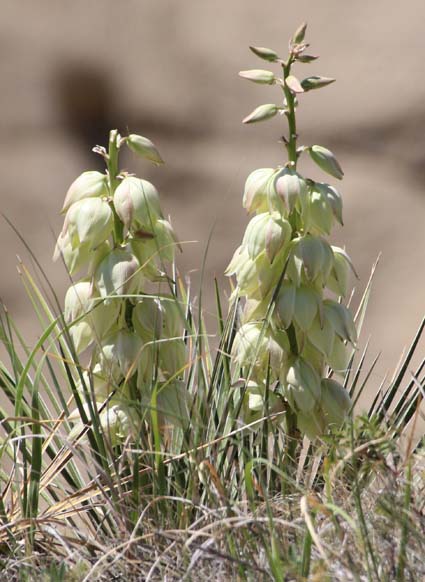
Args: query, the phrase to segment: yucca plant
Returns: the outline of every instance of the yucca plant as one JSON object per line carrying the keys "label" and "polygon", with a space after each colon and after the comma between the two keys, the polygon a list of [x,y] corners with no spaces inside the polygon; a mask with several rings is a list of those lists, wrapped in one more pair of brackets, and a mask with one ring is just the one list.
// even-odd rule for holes
{"label": "yucca plant", "polygon": [[283,139],[288,161],[278,168],[262,168],[251,173],[246,181],[243,204],[249,213],[256,213],[247,226],[241,246],[237,250],[227,270],[228,275],[236,275],[237,287],[234,295],[245,299],[241,324],[233,348],[234,359],[247,379],[246,408],[248,413],[264,413],[266,399],[271,411],[283,406],[287,412],[283,417],[289,433],[293,433],[295,423],[298,430],[312,438],[324,432],[329,425],[341,425],[350,407],[350,399],[344,387],[330,376],[331,371],[341,376],[345,374],[357,335],[352,314],[340,301],[347,295],[349,270],[354,271],[350,258],[344,250],[330,245],[325,237],[330,234],[334,222],[342,223],[342,198],[335,186],[304,177],[297,170],[303,155],[309,155],[321,170],[337,179],[342,179],[343,172],[333,153],[320,145],[306,146],[298,144],[296,113],[298,105],[305,93],[322,88],[332,83],[334,79],[318,76],[309,76],[300,81],[293,75],[293,66],[310,62],[316,59],[306,54],[308,44],[304,41],[306,26],[302,25],[295,33],[289,44],[289,54],[284,61],[275,51],[261,47],[251,47],[252,52],[261,59],[281,67],[281,77],[270,71],[257,69],[242,71],[240,76],[255,83],[275,85],[283,90],[283,104],[262,104],[244,119],[244,123],[260,122],[281,114],[287,119],[288,133]]}
{"label": "yucca plant", "polygon": [[[110,132],[109,148],[94,148],[106,161],[106,172],[85,172],[71,186],[64,202],[65,222],[55,253],[65,264],[72,280],[63,306],[28,245],[39,283],[23,262],[18,267],[41,327],[40,338],[30,350],[5,306],[0,315],[0,338],[8,359],[0,364],[0,386],[4,395],[1,411],[0,569],[5,580],[152,580],[231,579],[316,580],[406,580],[423,578],[423,452],[416,432],[425,383],[423,360],[414,374],[409,371],[425,325],[424,320],[390,384],[376,387],[375,363],[366,367],[367,346],[360,350],[360,337],[376,264],[354,319],[338,299],[346,295],[351,264],[346,253],[325,241],[335,220],[342,221],[340,196],[334,187],[302,177],[296,163],[306,153],[333,177],[342,178],[339,165],[329,151],[318,146],[298,146],[294,111],[301,92],[329,84],[330,80],[312,76],[297,82],[291,67],[314,60],[306,54],[303,25],[291,39],[289,57],[283,62],[272,49],[253,48],[254,53],[284,68],[280,78],[270,71],[243,71],[242,76],[258,82],[280,85],[284,92],[284,104],[260,106],[247,122],[284,113],[290,125],[286,141],[288,162],[278,169],[259,169],[247,179],[243,206],[256,213],[232,262],[237,281],[227,317],[224,313],[221,288],[215,283],[218,349],[212,348],[203,318],[201,287],[195,305],[173,262],[176,237],[163,216],[154,186],[119,169],[118,152],[124,146],[157,164],[162,161],[155,146],[144,137]],[[376,395],[367,415],[351,414],[365,389]]]}

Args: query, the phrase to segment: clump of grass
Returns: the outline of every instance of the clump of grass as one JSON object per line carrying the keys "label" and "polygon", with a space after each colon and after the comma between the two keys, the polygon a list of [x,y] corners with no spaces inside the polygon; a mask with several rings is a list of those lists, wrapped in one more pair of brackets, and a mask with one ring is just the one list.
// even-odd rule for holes
{"label": "clump of grass", "polygon": [[[41,337],[30,350],[4,305],[0,315],[0,339],[8,358],[0,364],[0,386],[4,397],[0,411],[1,444],[0,495],[0,566],[4,580],[232,580],[418,580],[424,578],[424,451],[416,431],[424,390],[423,361],[414,374],[410,367],[425,325],[425,319],[389,385],[374,387],[373,364],[366,368],[367,349],[352,351],[340,382],[351,398],[352,408],[345,421],[311,440],[287,429],[284,420],[288,407],[269,408],[267,399],[258,415],[241,415],[246,379],[240,380],[231,359],[240,313],[239,299],[234,300],[226,317],[217,283],[216,300],[218,350],[211,348],[200,308],[194,311],[192,298],[173,265],[167,292],[179,307],[186,360],[176,373],[188,407],[188,422],[182,422],[181,401],[160,398],[176,378],[165,376],[158,357],[140,389],[136,375],[122,374],[100,404],[96,394],[96,373],[87,354],[76,349],[74,328],[85,316],[67,320],[62,313],[61,304],[28,246],[40,284],[24,263],[20,264],[21,277],[41,327]],[[126,395],[125,406],[136,412],[131,430],[111,431],[101,418],[116,391]],[[153,295],[136,291],[104,296],[124,306],[122,324],[129,325],[128,306]],[[360,337],[370,294],[374,268],[354,320]],[[355,418],[352,409],[365,389],[375,395],[367,413]],[[134,237],[131,227],[121,230],[116,219],[109,244],[124,245],[124,236]],[[267,364],[265,386],[276,384]],[[140,152],[147,142],[134,139],[134,148]],[[81,418],[69,414],[76,402]],[[93,339],[95,359],[100,345]],[[136,356],[138,370],[144,351]],[[271,60],[272,50],[260,49]]]}

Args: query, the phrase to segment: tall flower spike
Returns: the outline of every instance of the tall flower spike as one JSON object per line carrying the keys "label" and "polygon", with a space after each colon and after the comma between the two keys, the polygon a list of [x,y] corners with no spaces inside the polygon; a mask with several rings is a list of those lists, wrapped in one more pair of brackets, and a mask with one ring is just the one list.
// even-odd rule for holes
{"label": "tall flower spike", "polygon": [[[86,171],[72,183],[67,193],[63,209],[65,216],[63,229],[57,241],[54,258],[62,258],[70,273],[74,274],[85,269],[83,277],[68,289],[65,299],[64,319],[77,354],[91,348],[92,373],[85,376],[85,383],[92,388],[93,403],[83,402],[85,412],[98,408],[101,428],[114,446],[140,428],[143,403],[150,402],[150,393],[155,387],[152,382],[168,384],[161,402],[164,407],[176,400],[186,403],[187,396],[181,397],[185,389],[182,381],[186,359],[186,346],[183,340],[183,311],[176,303],[176,296],[159,294],[156,283],[166,280],[165,265],[173,260],[177,239],[171,224],[163,217],[158,190],[149,181],[120,173],[118,163],[120,148],[124,145],[144,159],[157,164],[164,163],[158,151],[150,139],[133,134],[123,138],[114,130],[110,133],[109,152],[99,149],[107,164],[107,172]],[[70,422],[75,423],[71,436],[82,430],[77,408],[69,417]],[[184,404],[175,419],[178,426],[189,419]],[[88,398],[88,391],[82,391],[81,396]],[[273,240],[271,248],[277,246]]]}
{"label": "tall flower spike", "polygon": [[[261,105],[244,119],[244,123],[266,121],[283,109],[288,123],[288,133],[284,140],[288,160],[280,167],[255,169],[247,178],[243,198],[243,207],[250,213],[256,213],[247,226],[241,245],[234,255],[225,274],[236,277],[237,287],[234,293],[245,300],[243,322],[235,338],[232,355],[237,372],[251,372],[246,384],[248,396],[242,408],[248,421],[264,401],[273,402],[277,394],[283,395],[288,413],[286,425],[291,432],[297,428],[312,438],[325,431],[328,426],[341,424],[350,407],[350,399],[344,388],[334,380],[326,378],[328,366],[337,374],[344,374],[350,354],[357,341],[357,334],[351,312],[337,300],[327,298],[330,292],[341,298],[347,294],[349,271],[354,270],[350,258],[344,250],[331,246],[325,237],[329,235],[335,222],[343,224],[341,195],[334,186],[302,176],[297,167],[302,154],[307,152],[319,169],[340,181],[344,173],[334,154],[322,145],[299,146],[297,142],[296,109],[304,93],[330,85],[334,80],[326,77],[312,76],[299,80],[293,73],[294,64],[310,62],[315,58],[304,55],[306,27],[303,23],[291,38],[288,57],[284,60],[273,50],[260,47],[251,47],[252,52],[261,59],[282,67],[282,77],[261,69],[242,70],[240,77],[260,84],[280,86],[284,93],[283,108],[276,104]],[[266,396],[267,385],[274,392]]]}

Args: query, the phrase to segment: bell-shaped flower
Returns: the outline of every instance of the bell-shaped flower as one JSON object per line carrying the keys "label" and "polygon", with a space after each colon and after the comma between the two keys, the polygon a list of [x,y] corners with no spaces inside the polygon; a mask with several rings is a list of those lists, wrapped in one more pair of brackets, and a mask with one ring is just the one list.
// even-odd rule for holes
{"label": "bell-shaped flower", "polygon": [[340,384],[334,380],[328,378],[321,381],[321,397],[320,404],[326,421],[328,425],[335,425],[338,427],[343,423],[351,407],[352,402],[346,389]]}
{"label": "bell-shaped flower", "polygon": [[115,190],[113,201],[115,209],[119,217],[127,229],[132,229],[137,230],[144,229],[151,233],[157,219],[162,217],[158,192],[151,182],[134,177],[125,177]]}
{"label": "bell-shaped flower", "polygon": [[[105,438],[107,438],[112,446],[116,446],[123,442],[130,436],[136,434],[138,427],[137,415],[134,409],[130,406],[126,404],[120,399],[113,398],[108,402],[94,402],[99,415],[99,422]],[[75,423],[68,437],[71,442],[74,439],[80,434],[84,427],[77,408],[69,415],[68,420]],[[90,407],[88,403],[84,403],[83,407],[90,422]]]}
{"label": "bell-shaped flower", "polygon": [[186,368],[186,359],[187,351],[186,346],[183,340],[178,338],[165,338],[159,341],[159,363],[161,371],[163,374],[164,378],[173,378],[177,376],[182,376]]}
{"label": "bell-shaped flower", "polygon": [[97,171],[87,171],[82,174],[72,183],[67,192],[62,210],[63,213],[68,210],[71,205],[83,199],[95,197],[107,197],[109,193],[107,176]]}
{"label": "bell-shaped flower", "polygon": [[92,251],[90,249],[90,245],[86,244],[73,248],[71,242],[69,232],[61,232],[57,240],[53,256],[53,260],[56,261],[60,258],[64,261],[66,267],[70,275],[72,275],[79,271],[84,265],[88,263],[92,255]]}
{"label": "bell-shaped flower", "polygon": [[321,298],[319,293],[313,288],[306,285],[297,286],[289,281],[284,281],[280,288],[276,302],[275,312],[277,323],[285,329],[289,327],[294,320],[302,331],[307,331],[311,326],[316,315],[321,307]]}
{"label": "bell-shaped flower", "polygon": [[252,322],[244,324],[240,327],[235,337],[232,348],[232,356],[239,367],[252,367],[263,371],[265,376],[267,372],[267,368],[269,363],[272,370],[277,375],[286,360],[289,349],[289,342],[285,332],[278,332],[274,333],[269,329],[265,329],[263,323],[256,323]]}
{"label": "bell-shaped flower", "polygon": [[182,336],[184,319],[184,313],[176,298],[170,295],[153,296],[145,296],[134,306],[132,319],[134,327],[143,338],[150,339],[159,339],[162,337],[177,337]]}
{"label": "bell-shaped flower", "polygon": [[263,299],[259,300],[250,298],[246,298],[240,318],[241,324],[251,321],[257,321],[264,320],[266,317],[270,306],[271,300],[271,296],[267,296]]}
{"label": "bell-shaped flower", "polygon": [[96,402],[101,402],[107,400],[112,392],[116,390],[117,386],[110,381],[112,379],[103,374],[100,364],[96,364],[92,371],[83,371],[82,376],[83,382],[79,377],[76,384],[77,390],[84,402],[87,397],[92,398],[93,395]]}
{"label": "bell-shaped flower", "polygon": [[159,424],[162,429],[174,427],[187,428],[190,421],[190,395],[184,382],[176,380],[159,383],[156,389],[155,395],[151,392],[142,394],[142,406],[148,410],[155,410],[158,415]]}
{"label": "bell-shaped flower", "polygon": [[312,189],[309,193],[308,197],[308,201],[305,212],[303,214],[303,218],[305,230],[312,234],[330,234],[333,224],[334,218],[332,210],[325,197],[319,190]]}
{"label": "bell-shaped flower", "polygon": [[270,263],[272,263],[278,254],[288,243],[291,237],[292,231],[291,227],[288,221],[284,220],[277,212],[269,213],[265,213],[257,214],[248,224],[243,240],[243,245],[247,247],[248,254],[253,261],[264,251]]}
{"label": "bell-shaped flower", "polygon": [[313,440],[324,433],[326,429],[326,421],[322,412],[321,411],[319,406],[317,406],[306,414],[298,411],[296,418],[297,423],[297,427],[300,432],[304,434],[311,440]]}
{"label": "bell-shaped flower", "polygon": [[249,257],[247,249],[242,245],[235,253],[231,262],[225,272],[227,276],[235,275],[237,280],[240,295],[245,295],[255,299],[263,299],[268,295],[270,291],[277,283],[284,267],[286,255],[284,250],[276,257],[272,266],[264,250],[254,261]]}
{"label": "bell-shaped flower", "polygon": [[70,286],[66,293],[65,298],[64,315],[66,323],[71,323],[90,312],[94,308],[93,288],[90,281],[80,281]]}
{"label": "bell-shaped flower", "polygon": [[112,211],[108,203],[99,198],[87,198],[72,204],[68,210],[64,220],[63,233],[68,233],[72,247],[75,248],[82,244],[88,245],[90,249],[94,249],[108,238],[113,229],[113,216]]}
{"label": "bell-shaped flower", "polygon": [[284,281],[281,285],[276,302],[275,311],[275,316],[279,325],[286,329],[291,325],[293,319],[295,308],[296,289],[296,285],[288,281]]}
{"label": "bell-shaped flower", "polygon": [[334,217],[343,227],[343,219],[342,214],[343,206],[341,194],[339,192],[336,188],[326,183],[314,183],[314,189],[322,194],[327,203],[330,207],[332,211]]}
{"label": "bell-shaped flower", "polygon": [[65,298],[65,304],[64,315],[66,323],[69,325],[68,329],[74,345],[75,349],[78,354],[85,350],[94,340],[93,331],[85,316],[93,307],[92,289],[90,282],[82,281],[70,287],[67,292]]}
{"label": "bell-shaped flower", "polygon": [[90,346],[94,340],[93,332],[92,328],[89,323],[85,320],[81,320],[69,326],[69,333],[71,337],[76,353],[80,354]]}
{"label": "bell-shaped flower", "polygon": [[288,274],[292,281],[298,285],[301,283],[301,275],[303,272],[309,281],[313,281],[319,277],[324,285],[330,274],[333,264],[334,257],[331,247],[325,240],[320,237],[309,235],[308,235],[291,240],[291,248],[289,256],[288,270]]}
{"label": "bell-shaped flower", "polygon": [[137,387],[142,393],[150,393],[152,387],[157,380],[158,363],[159,355],[159,342],[150,341],[143,344],[138,361],[137,374]]}
{"label": "bell-shaped flower", "polygon": [[159,218],[154,225],[153,230],[154,239],[148,242],[148,243],[152,250],[158,256],[161,261],[172,262],[174,259],[176,246],[181,250],[181,247],[174,230],[170,222],[162,218]]}
{"label": "bell-shaped flower", "polygon": [[89,244],[81,244],[73,249],[69,234],[70,233],[66,232],[60,234],[57,240],[53,257],[53,261],[57,261],[60,257],[64,262],[69,274],[73,275],[81,270],[85,265],[87,274],[91,276],[98,264],[110,250],[110,246],[108,242],[101,243],[96,249],[92,250]]}
{"label": "bell-shaped flower", "polygon": [[137,258],[139,262],[143,276],[150,281],[159,281],[164,278],[164,273],[158,266],[158,252],[151,240],[142,238],[132,238],[129,243],[132,251]]}
{"label": "bell-shaped flower", "polygon": [[163,335],[163,331],[166,324],[166,315],[165,308],[159,297],[151,296],[153,297],[143,297],[143,299],[137,302],[133,310],[132,317],[132,323],[134,328],[141,337],[146,341],[150,341],[154,339],[160,339]]}
{"label": "bell-shaped flower", "polygon": [[357,274],[351,260],[347,253],[339,247],[333,246],[332,248],[334,256],[333,266],[327,283],[327,287],[338,296],[346,297],[348,289],[349,274],[350,270],[351,270],[357,278]]}
{"label": "bell-shaped flower", "polygon": [[270,388],[266,389],[266,382],[258,382],[250,380],[246,385],[246,389],[243,406],[243,418],[246,423],[252,422],[260,418],[264,415],[274,414],[283,410],[283,403],[282,398],[275,393]]}
{"label": "bell-shaped flower", "polygon": [[94,280],[97,288],[101,296],[107,298],[113,294],[122,295],[137,293],[143,280],[138,260],[132,252],[126,248],[116,248],[109,253],[99,264],[94,275]]}
{"label": "bell-shaped flower", "polygon": [[334,301],[328,299],[323,302],[324,316],[331,324],[334,329],[336,334],[342,339],[351,342],[354,346],[357,341],[357,332],[351,313],[346,306]]}
{"label": "bell-shaped flower", "polygon": [[111,329],[116,322],[119,312],[119,306],[117,302],[111,302],[107,304],[95,295],[91,282],[87,281],[80,281],[69,288],[65,297],[65,309],[64,314],[66,323],[76,325],[76,331],[73,331],[71,326],[71,335],[82,334],[86,337],[86,326],[80,326],[80,323],[84,323],[90,326],[92,335],[92,340],[100,341]]}
{"label": "bell-shaped flower", "polygon": [[309,362],[313,367],[317,371],[321,374],[324,369],[325,364],[327,360],[324,354],[313,345],[309,340],[305,333],[298,332],[297,336],[297,340],[300,351],[300,355],[302,356],[304,360]]}
{"label": "bell-shaped flower", "polygon": [[139,357],[141,357],[143,342],[139,335],[126,329],[121,329],[110,336],[103,342],[99,352],[99,359],[104,375],[118,381],[119,378],[129,379],[137,370]]}
{"label": "bell-shaped flower", "polygon": [[305,180],[296,172],[285,167],[275,175],[272,185],[269,189],[268,193],[270,206],[284,215],[290,214],[296,208],[300,213],[305,206],[307,194],[307,186]]}
{"label": "bell-shaped flower", "polygon": [[320,307],[321,300],[319,293],[309,286],[302,285],[296,289],[295,297],[294,316],[295,321],[303,332],[309,330]]}
{"label": "bell-shaped flower", "polygon": [[320,399],[321,392],[320,381],[320,377],[315,369],[311,365],[311,364],[298,356],[288,370],[285,378],[282,379],[284,389],[284,393],[291,407],[296,411],[300,411],[305,414],[313,410]]}
{"label": "bell-shaped flower", "polygon": [[328,356],[327,362],[332,369],[337,374],[344,376],[347,372],[351,356],[353,352],[353,348],[346,344],[339,336],[335,336],[335,337],[331,353]]}
{"label": "bell-shaped flower", "polygon": [[314,320],[307,333],[307,337],[311,344],[327,358],[329,358],[333,350],[335,338],[335,331],[333,326],[329,320],[318,315]]}
{"label": "bell-shaped flower", "polygon": [[267,352],[268,340],[266,331],[263,324],[259,323],[247,323],[240,327],[235,337],[232,348],[232,356],[236,364],[240,367],[246,367],[251,366],[258,367],[262,367],[267,364]]}
{"label": "bell-shaped flower", "polygon": [[243,206],[249,213],[256,212],[264,212],[268,210],[269,206],[267,196],[267,184],[275,172],[274,168],[263,168],[253,171],[247,178],[245,185],[243,199]]}

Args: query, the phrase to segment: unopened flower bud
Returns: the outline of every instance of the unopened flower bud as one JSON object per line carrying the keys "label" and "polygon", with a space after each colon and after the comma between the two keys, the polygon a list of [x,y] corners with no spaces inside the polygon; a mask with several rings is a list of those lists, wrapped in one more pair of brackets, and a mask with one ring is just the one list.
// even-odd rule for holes
{"label": "unopened flower bud", "polygon": [[299,62],[304,63],[308,63],[313,62],[313,61],[318,59],[319,57],[315,55],[309,55],[302,53],[298,55],[297,54],[296,60]]}
{"label": "unopened flower bud", "polygon": [[275,116],[278,111],[278,107],[274,104],[265,104],[259,106],[246,117],[242,120],[245,124],[263,121]]}
{"label": "unopened flower bud", "polygon": [[322,88],[334,82],[336,80],[332,78],[323,77],[319,76],[311,76],[302,80],[301,85],[305,92],[309,91]]}
{"label": "unopened flower bud", "polygon": [[257,56],[264,60],[272,62],[276,61],[279,58],[277,53],[271,49],[264,47],[257,47],[249,46],[250,50]]}
{"label": "unopened flower bud", "polygon": [[239,72],[239,76],[243,78],[254,82],[260,84],[273,84],[275,81],[275,76],[273,72],[266,70],[256,69],[251,70],[245,70]]}
{"label": "unopened flower bud", "polygon": [[305,33],[307,28],[307,24],[306,23],[302,23],[295,32],[291,40],[292,44],[297,44],[302,43],[305,37]]}
{"label": "unopened flower bud", "polygon": [[108,238],[113,229],[113,216],[112,211],[108,203],[98,198],[87,198],[74,203],[70,207],[67,212],[64,223],[63,233],[69,232],[70,241],[73,248],[75,248],[81,244],[85,244],[89,245],[90,249],[94,249]]}
{"label": "unopened flower bud", "polygon": [[107,176],[97,171],[87,171],[82,174],[72,183],[67,192],[62,211],[63,212],[67,211],[71,205],[85,198],[108,196],[109,192],[108,187]]}
{"label": "unopened flower bud", "polygon": [[130,150],[134,153],[156,164],[163,164],[164,162],[153,142],[146,138],[142,136],[134,134],[130,134],[126,140],[126,143]]}
{"label": "unopened flower bud", "polygon": [[338,179],[342,179],[344,174],[340,165],[333,153],[329,150],[319,145],[314,145],[308,149],[310,156],[315,163],[325,172],[333,176]]}

